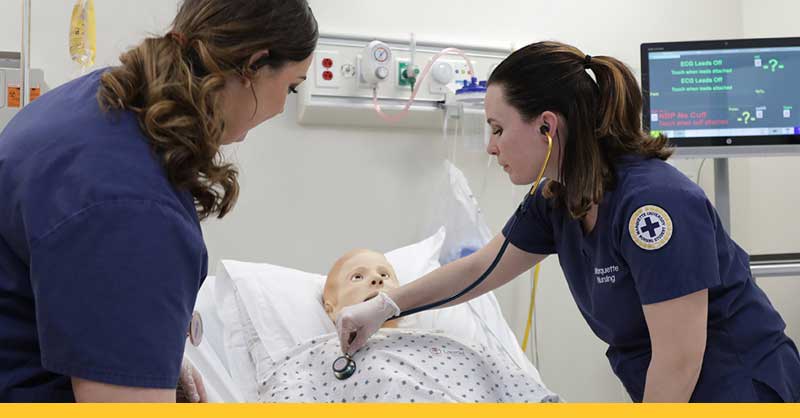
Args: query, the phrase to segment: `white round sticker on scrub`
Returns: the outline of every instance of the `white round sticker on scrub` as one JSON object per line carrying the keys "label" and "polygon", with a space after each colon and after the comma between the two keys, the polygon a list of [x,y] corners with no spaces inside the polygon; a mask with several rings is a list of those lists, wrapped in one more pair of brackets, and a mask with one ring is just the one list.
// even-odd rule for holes
{"label": "white round sticker on scrub", "polygon": [[651,205],[646,205],[636,210],[631,216],[629,223],[629,233],[634,243],[641,248],[645,250],[658,250],[667,244],[671,238],[673,233],[673,223],[668,213],[663,209],[657,206]]}
{"label": "white round sticker on scrub", "polygon": [[203,337],[203,325],[202,318],[199,312],[195,311],[192,316],[188,333],[191,344],[195,346],[195,347],[199,346],[202,341]]}

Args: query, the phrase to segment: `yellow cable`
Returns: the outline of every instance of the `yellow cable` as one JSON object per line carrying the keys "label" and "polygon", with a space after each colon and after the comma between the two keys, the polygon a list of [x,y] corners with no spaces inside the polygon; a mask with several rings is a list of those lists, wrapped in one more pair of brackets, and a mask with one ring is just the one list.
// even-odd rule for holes
{"label": "yellow cable", "polygon": [[[537,288],[540,269],[540,263],[537,263],[534,269],[534,282],[531,294],[527,324],[522,344],[523,353],[526,350],[529,336],[532,325],[532,320],[535,304],[536,288]],[[544,132],[548,139],[548,148],[544,163],[540,170],[536,180],[530,190],[530,195],[534,194],[543,176],[550,159],[552,150],[553,142],[552,136],[546,131]]]}
{"label": "yellow cable", "polygon": [[537,290],[541,264],[539,262],[534,269],[534,280],[533,287],[531,293],[527,323],[522,344],[522,349],[524,353],[526,351],[530,333],[532,326],[532,320],[535,307],[536,288]]}
{"label": "yellow cable", "polygon": [[541,168],[536,180],[533,185],[530,191],[530,195],[533,196],[543,176],[549,162],[551,155],[553,143],[552,137],[548,132],[544,132],[548,139],[548,148],[544,163]]}

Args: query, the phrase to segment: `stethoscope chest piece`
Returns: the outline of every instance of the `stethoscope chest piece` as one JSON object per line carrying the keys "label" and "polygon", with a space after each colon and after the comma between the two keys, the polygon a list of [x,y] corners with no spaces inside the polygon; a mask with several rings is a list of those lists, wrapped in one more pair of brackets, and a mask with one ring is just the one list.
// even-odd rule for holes
{"label": "stethoscope chest piece", "polygon": [[356,364],[352,357],[348,355],[338,357],[333,364],[333,372],[335,377],[340,380],[345,380],[351,377],[355,373],[356,369]]}

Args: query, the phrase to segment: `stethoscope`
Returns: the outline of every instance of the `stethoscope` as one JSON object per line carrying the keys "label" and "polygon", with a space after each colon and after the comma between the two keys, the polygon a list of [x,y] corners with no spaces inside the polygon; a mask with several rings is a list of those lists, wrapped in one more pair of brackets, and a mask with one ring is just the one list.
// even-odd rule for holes
{"label": "stethoscope", "polygon": [[333,372],[335,377],[340,380],[346,380],[354,374],[356,370],[356,363],[349,354],[347,354],[337,358],[333,364]]}
{"label": "stethoscope", "polygon": [[[548,148],[545,160],[533,185],[514,215],[504,242],[493,261],[484,273],[470,285],[452,297],[402,312],[397,316],[390,319],[396,319],[441,306],[459,298],[481,284],[493,271],[499,263],[503,256],[507,248],[515,225],[519,215],[525,213],[527,200],[535,193],[540,183],[550,159],[553,143],[553,139],[549,132],[549,126],[545,124],[540,127],[540,132],[548,138]],[[333,368],[334,376],[340,380],[345,380],[352,376],[356,370],[356,364],[350,355],[344,355],[337,358],[333,364]]]}

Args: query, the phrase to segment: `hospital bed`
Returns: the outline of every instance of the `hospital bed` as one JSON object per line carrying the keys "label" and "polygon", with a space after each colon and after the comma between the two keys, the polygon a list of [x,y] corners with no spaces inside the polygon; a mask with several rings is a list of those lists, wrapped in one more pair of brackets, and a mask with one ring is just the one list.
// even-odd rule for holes
{"label": "hospital bed", "polygon": [[200,313],[203,321],[203,340],[196,348],[187,339],[185,354],[187,358],[202,375],[205,387],[207,391],[209,402],[245,402],[244,396],[232,378],[228,365],[224,347],[223,323],[216,309],[214,293],[216,282],[216,277],[210,275],[205,281],[198,294],[195,310]]}
{"label": "hospital bed", "polygon": [[[278,266],[230,261],[223,261],[217,270],[217,276],[208,277],[199,291],[196,308],[203,318],[204,334],[202,343],[196,347],[187,342],[186,357],[202,374],[210,402],[257,402],[256,363],[306,342],[317,334],[334,329],[328,317],[307,310],[315,304],[320,304],[316,297],[308,297],[303,300],[290,300],[294,296],[321,291],[323,277]],[[501,353],[533,381],[541,383],[539,373],[523,353],[501,312],[494,295],[490,293],[462,305],[412,317],[406,325],[410,328],[436,329],[491,348],[496,353]],[[439,266],[437,260],[445,237],[443,230],[422,242],[385,254],[396,270],[402,284],[418,277]],[[270,319],[256,318],[247,323],[251,330],[243,330],[242,318],[247,316],[249,308],[254,315],[266,315]],[[264,284],[269,283],[291,283],[291,287],[270,287]],[[293,335],[282,335],[281,326],[300,333]],[[305,325],[285,326],[301,317]],[[275,329],[255,330],[265,326],[275,326]],[[281,312],[287,315],[285,320],[277,317]],[[303,311],[302,315],[294,313],[292,309]],[[259,331],[265,338],[259,339]]]}

